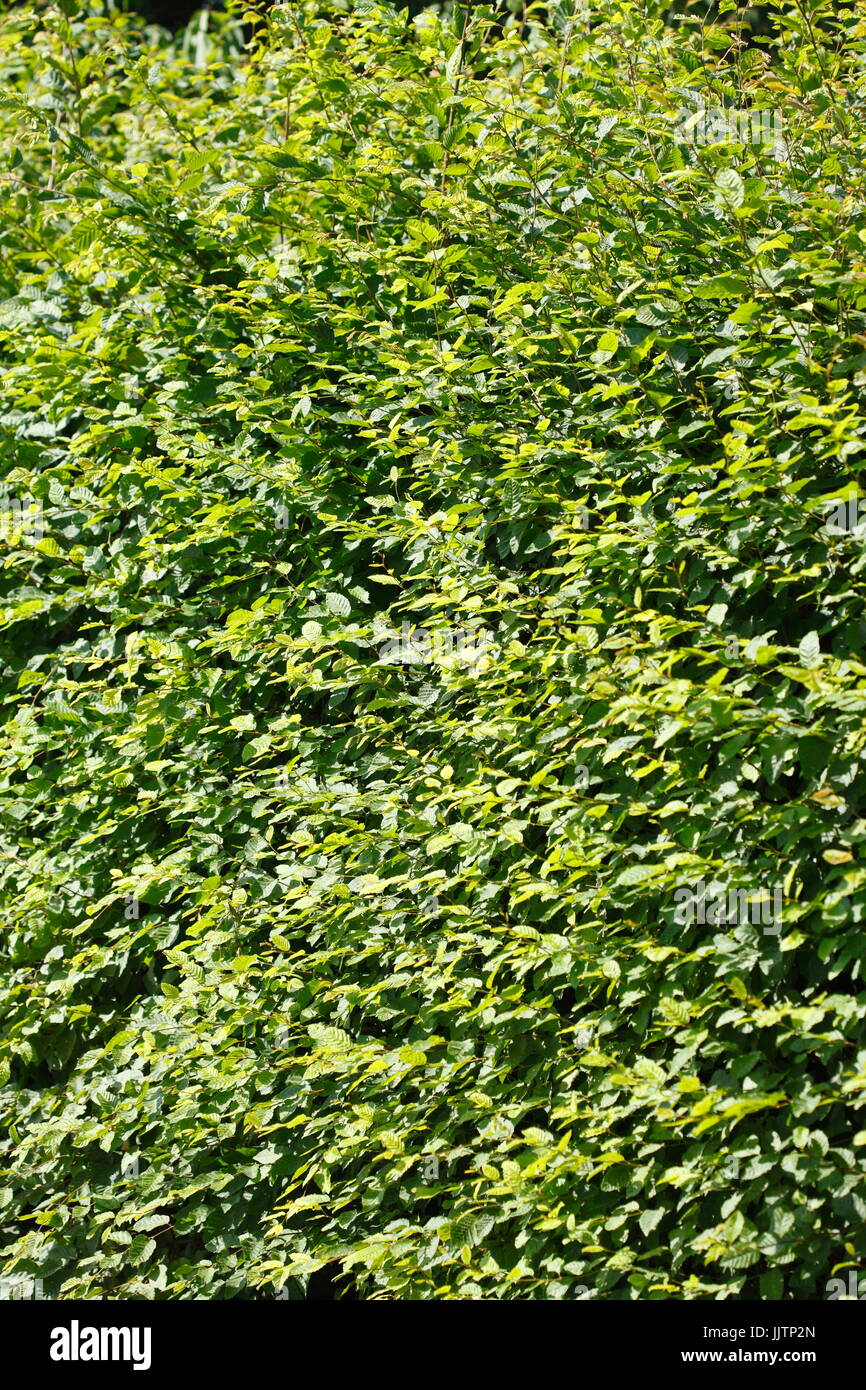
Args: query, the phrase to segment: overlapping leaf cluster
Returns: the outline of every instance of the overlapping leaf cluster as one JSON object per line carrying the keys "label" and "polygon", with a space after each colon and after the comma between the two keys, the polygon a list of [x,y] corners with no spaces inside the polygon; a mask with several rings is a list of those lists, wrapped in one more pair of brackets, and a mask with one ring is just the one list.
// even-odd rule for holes
{"label": "overlapping leaf cluster", "polygon": [[[504,24],[484,8],[407,16],[363,0],[352,10],[314,0],[253,15],[234,12],[175,41],[101,5],[17,10],[3,19],[0,361],[4,513],[0,631],[4,1273],[60,1297],[301,1298],[328,1280],[338,1298],[820,1298],[835,1267],[863,1262],[864,935],[864,530],[859,521],[866,325],[864,15],[798,0],[766,49],[743,47],[730,20],[672,28],[633,0],[569,7]],[[700,882],[784,892],[777,929],[678,918],[676,890]],[[766,111],[775,142],[693,139],[684,109]]]}

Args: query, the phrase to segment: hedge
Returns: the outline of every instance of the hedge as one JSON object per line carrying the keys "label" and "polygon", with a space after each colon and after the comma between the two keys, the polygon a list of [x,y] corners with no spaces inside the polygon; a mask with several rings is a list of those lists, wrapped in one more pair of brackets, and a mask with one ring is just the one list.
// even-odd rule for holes
{"label": "hedge", "polygon": [[863,786],[866,696],[862,498],[866,348],[866,21],[813,0],[774,10],[775,40],[748,46],[723,2],[715,25],[640,0],[558,1],[505,22],[483,6],[401,14],[383,3],[304,0],[279,7],[236,6],[173,38],[106,4],[15,8],[0,20],[4,218],[0,239],[3,504],[0,609],[2,964],[2,1277],[62,1299],[824,1299],[829,1279],[866,1260]]}

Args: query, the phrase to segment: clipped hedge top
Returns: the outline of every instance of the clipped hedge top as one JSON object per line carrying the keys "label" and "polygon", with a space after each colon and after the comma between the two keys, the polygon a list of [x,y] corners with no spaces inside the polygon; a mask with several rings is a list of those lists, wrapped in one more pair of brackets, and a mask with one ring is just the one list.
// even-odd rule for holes
{"label": "clipped hedge top", "polygon": [[855,14],[827,29],[815,4],[781,18],[777,44],[743,50],[732,28],[668,27],[627,0],[497,28],[489,11],[407,18],[368,2],[347,13],[314,1],[264,14],[243,53],[236,11],[172,45],[130,18],[19,9],[1,20],[4,217],[0,234],[3,512],[0,609],[2,961],[4,1277],[43,1279],[47,1297],[303,1297],[316,1270],[362,1298],[820,1297],[835,1265],[864,1260],[861,1104],[866,1078],[863,981],[864,533],[859,521],[866,321],[864,25]]}

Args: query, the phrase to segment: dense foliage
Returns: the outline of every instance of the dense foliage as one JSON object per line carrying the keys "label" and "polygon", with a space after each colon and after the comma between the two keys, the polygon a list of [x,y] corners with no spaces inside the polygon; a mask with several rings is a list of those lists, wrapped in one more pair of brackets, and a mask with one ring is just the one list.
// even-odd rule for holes
{"label": "dense foliage", "polygon": [[[808,0],[777,12],[778,41],[747,50],[725,24],[665,26],[660,9],[622,0],[495,24],[485,8],[402,15],[382,3],[306,3],[228,14],[173,39],[105,6],[9,11],[2,22],[0,353],[3,476],[0,831],[4,1278],[39,1278],[50,1297],[303,1298],[318,1288],[356,1299],[821,1298],[834,1270],[866,1259],[864,982],[866,630],[862,506],[866,348],[866,21]],[[782,908],[752,921],[762,892]],[[745,914],[716,900],[743,889]]]}

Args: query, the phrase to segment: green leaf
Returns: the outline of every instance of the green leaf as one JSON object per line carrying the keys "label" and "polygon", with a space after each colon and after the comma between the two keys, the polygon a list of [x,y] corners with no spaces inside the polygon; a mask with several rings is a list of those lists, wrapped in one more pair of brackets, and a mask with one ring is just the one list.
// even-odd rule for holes
{"label": "green leaf", "polygon": [[819,635],[813,631],[808,633],[801,639],[798,649],[800,660],[805,667],[811,668],[820,664],[821,656]]}

